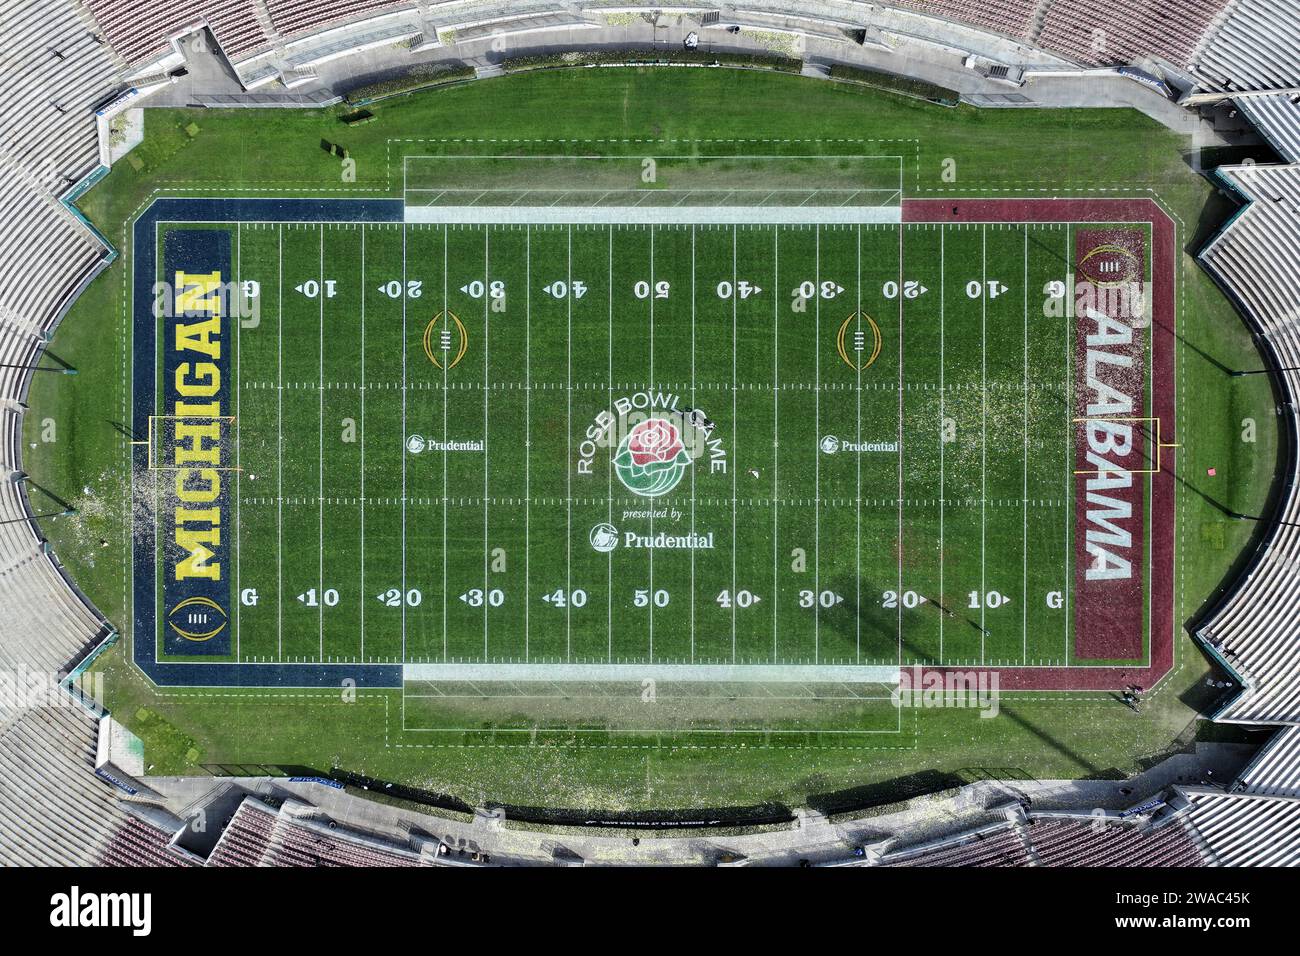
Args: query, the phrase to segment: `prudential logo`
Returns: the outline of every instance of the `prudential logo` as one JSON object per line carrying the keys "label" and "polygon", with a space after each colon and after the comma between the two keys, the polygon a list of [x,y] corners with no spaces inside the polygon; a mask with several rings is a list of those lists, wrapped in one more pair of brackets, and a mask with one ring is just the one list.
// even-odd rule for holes
{"label": "prudential logo", "polygon": [[105,927],[130,928],[135,937],[150,936],[152,900],[150,893],[83,893],[74,884],[68,893],[55,893],[51,898],[50,925],[57,928],[92,928]]}

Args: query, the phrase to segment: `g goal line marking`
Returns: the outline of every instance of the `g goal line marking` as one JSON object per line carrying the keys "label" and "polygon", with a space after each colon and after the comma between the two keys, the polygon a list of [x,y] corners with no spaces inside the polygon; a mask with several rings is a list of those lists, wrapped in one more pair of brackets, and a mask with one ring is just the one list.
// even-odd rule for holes
{"label": "g goal line marking", "polygon": [[[160,456],[155,454],[158,440],[167,440],[169,430],[165,422],[190,422],[195,423],[218,422],[220,434],[212,448],[214,461],[204,465],[206,470],[222,472],[237,472],[242,470],[237,463],[232,465],[220,463],[228,457],[221,454],[221,447],[233,439],[227,437],[227,430],[237,427],[237,417],[233,415],[149,415],[146,441],[131,444],[145,444],[147,448],[147,468],[151,471],[174,471],[182,467],[172,463],[159,463]],[[200,423],[190,426],[195,429],[201,428]],[[195,439],[201,442],[203,437],[196,434]],[[174,441],[174,427],[170,433]],[[156,421],[164,424],[155,425]],[[191,463],[187,468],[193,468]]]}

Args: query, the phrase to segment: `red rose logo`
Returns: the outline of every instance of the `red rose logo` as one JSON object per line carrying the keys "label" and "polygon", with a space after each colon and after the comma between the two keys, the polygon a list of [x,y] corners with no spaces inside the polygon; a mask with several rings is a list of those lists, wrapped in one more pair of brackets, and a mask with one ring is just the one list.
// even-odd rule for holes
{"label": "red rose logo", "polygon": [[692,462],[690,454],[685,450],[678,427],[670,421],[660,418],[652,418],[641,422],[631,429],[624,438],[613,461],[617,475],[627,489],[646,498],[668,493],[677,485]]}
{"label": "red rose logo", "polygon": [[627,449],[630,454],[632,463],[639,466],[673,461],[684,448],[677,428],[671,423],[662,419],[649,419],[638,424],[629,432]]}

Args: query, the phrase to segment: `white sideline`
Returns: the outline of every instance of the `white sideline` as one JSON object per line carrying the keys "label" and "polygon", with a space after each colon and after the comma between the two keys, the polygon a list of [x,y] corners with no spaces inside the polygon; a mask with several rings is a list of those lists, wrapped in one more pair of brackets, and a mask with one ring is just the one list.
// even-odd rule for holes
{"label": "white sideline", "polygon": [[899,684],[900,668],[896,665],[824,665],[724,664],[510,663],[428,663],[403,665],[403,681],[619,681],[639,683],[645,680],[683,681],[786,682],[812,681],[822,682]]}
{"label": "white sideline", "polygon": [[752,225],[901,223],[901,206],[702,206],[696,207],[680,206],[653,208],[632,206],[586,207],[561,206],[551,207],[527,206],[407,206],[403,209],[406,223],[467,224],[495,225],[510,224],[573,224],[578,225],[685,224]]}

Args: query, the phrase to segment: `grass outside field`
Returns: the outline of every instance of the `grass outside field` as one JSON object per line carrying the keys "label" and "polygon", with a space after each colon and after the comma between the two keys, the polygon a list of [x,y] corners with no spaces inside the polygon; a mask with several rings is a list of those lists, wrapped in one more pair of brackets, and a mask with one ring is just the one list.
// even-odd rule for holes
{"label": "grass outside field", "polygon": [[[401,141],[412,136],[504,140],[511,151],[609,149],[558,140],[612,140],[629,153],[683,148],[716,150],[742,136],[752,150],[777,153],[821,148],[783,140],[903,139],[913,158],[904,187],[908,195],[1126,195],[1151,189],[1181,221],[1183,245],[1200,243],[1225,211],[1182,160],[1180,139],[1137,114],[1115,111],[952,111],[797,79],[745,74],[604,70],[493,81],[381,105],[377,123],[345,130],[330,112],[257,114],[148,110],[146,140],[133,154],[142,168],[123,163],[82,202],[90,217],[126,251],[122,223],[155,189],[215,194],[399,194]],[[890,748],[850,749],[827,737],[694,743],[667,731],[634,741],[603,736],[601,706],[574,703],[563,719],[589,725],[570,745],[558,729],[526,741],[485,728],[434,742],[401,728],[401,693],[365,693],[352,705],[334,695],[150,690],[125,664],[120,646],[103,658],[108,704],[144,737],[155,772],[179,772],[199,764],[287,763],[342,766],[477,798],[574,805],[656,806],[785,799],[864,785],[925,770],[998,767],[1045,778],[1133,771],[1138,760],[1192,734],[1201,658],[1180,638],[1180,667],[1138,717],[1104,694],[1005,699],[997,720],[957,710],[905,711],[912,730]],[[49,376],[33,384],[24,467],[41,483],[73,499],[81,515],[46,525],[55,548],[80,584],[110,618],[125,626],[124,434],[124,272],[121,260],[75,304],[51,349],[82,372],[75,380]],[[1262,510],[1273,463],[1272,403],[1263,377],[1229,378],[1223,369],[1254,367],[1259,363],[1240,319],[1186,256],[1181,269],[1179,470],[1192,490],[1179,500],[1178,617],[1186,621],[1216,588],[1253,529],[1246,523],[1225,521],[1207,497],[1249,514]],[[482,725],[483,707],[461,700],[433,705],[439,719],[465,727]],[[358,164],[355,184],[341,181],[339,163],[318,149],[321,137],[342,141]],[[522,702],[504,723],[535,721],[537,712]],[[942,179],[947,159],[955,162],[956,182]],[[627,256],[628,276],[644,258]]]}

